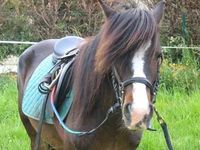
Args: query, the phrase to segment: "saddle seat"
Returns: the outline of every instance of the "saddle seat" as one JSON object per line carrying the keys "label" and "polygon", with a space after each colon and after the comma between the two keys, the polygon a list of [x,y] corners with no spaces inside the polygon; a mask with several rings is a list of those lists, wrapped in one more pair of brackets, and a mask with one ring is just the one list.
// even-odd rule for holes
{"label": "saddle seat", "polygon": [[76,49],[77,49],[77,48],[80,44],[80,43],[84,41],[84,39],[80,37],[76,36],[67,36],[65,37],[64,37],[60,39],[55,43],[53,51],[53,57],[54,61],[59,60],[65,56],[65,55],[70,53],[70,55],[74,55],[74,53],[71,54],[72,51]]}

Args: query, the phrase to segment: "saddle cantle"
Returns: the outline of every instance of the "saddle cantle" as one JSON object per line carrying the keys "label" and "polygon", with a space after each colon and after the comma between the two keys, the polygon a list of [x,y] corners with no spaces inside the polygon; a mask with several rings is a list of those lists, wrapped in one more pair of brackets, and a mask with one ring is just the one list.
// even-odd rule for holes
{"label": "saddle cantle", "polygon": [[66,54],[73,55],[75,55],[73,54],[77,52],[72,50],[78,49],[77,48],[81,42],[85,41],[84,40],[83,38],[76,36],[68,36],[63,38],[62,38],[58,40],[54,46],[53,55],[53,60],[56,61],[62,59],[64,55],[65,56]]}

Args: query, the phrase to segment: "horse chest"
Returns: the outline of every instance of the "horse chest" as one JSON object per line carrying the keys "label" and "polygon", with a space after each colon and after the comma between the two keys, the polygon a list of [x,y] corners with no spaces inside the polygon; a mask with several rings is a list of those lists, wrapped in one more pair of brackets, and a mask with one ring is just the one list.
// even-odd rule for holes
{"label": "horse chest", "polygon": [[[74,145],[72,149],[73,150],[77,149],[78,150],[132,150],[136,149],[138,145],[141,138],[141,134],[140,132],[136,133],[133,134],[129,132],[125,133],[123,131],[121,132],[116,132],[116,134],[111,134],[105,133],[92,138],[86,138],[86,137],[76,143],[76,142],[70,145]],[[71,147],[73,146],[68,146]],[[68,150],[68,148],[66,149]]]}

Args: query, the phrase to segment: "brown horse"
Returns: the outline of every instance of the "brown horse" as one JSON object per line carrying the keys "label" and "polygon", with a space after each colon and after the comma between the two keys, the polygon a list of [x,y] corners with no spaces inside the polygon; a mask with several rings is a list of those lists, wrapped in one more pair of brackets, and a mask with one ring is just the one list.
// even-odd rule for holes
{"label": "brown horse", "polygon": [[[150,120],[152,116],[152,105],[158,73],[162,55],[159,38],[159,23],[162,17],[164,9],[164,1],[159,3],[151,10],[136,8],[119,13],[113,10],[100,0],[99,1],[106,17],[105,23],[98,34],[80,45],[79,52],[72,67],[72,79],[71,86],[75,92],[73,99],[73,103],[65,122],[67,126],[76,131],[89,131],[97,127],[101,124],[99,128],[89,134],[80,136],[75,134],[67,133],[63,129],[56,118],[54,118],[54,124],[43,123],[43,127],[41,137],[40,149],[48,149],[49,146],[54,149],[79,150],[129,150],[136,149],[140,142],[144,129],[148,129]],[[20,56],[18,70],[19,113],[22,121],[31,141],[31,148],[33,149],[37,131],[38,121],[27,117],[22,111],[22,100],[28,82],[33,72],[37,67],[41,61],[51,54],[57,38],[40,42],[30,47]],[[113,112],[106,120],[108,110]],[[120,107],[113,107],[117,104],[120,104]],[[103,119],[107,121],[102,123]],[[111,110],[116,108],[116,111]]]}

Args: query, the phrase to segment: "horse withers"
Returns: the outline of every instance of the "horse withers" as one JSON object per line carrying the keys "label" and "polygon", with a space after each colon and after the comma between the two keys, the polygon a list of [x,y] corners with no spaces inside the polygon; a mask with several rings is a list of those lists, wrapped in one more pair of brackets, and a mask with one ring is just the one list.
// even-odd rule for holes
{"label": "horse withers", "polygon": [[[59,117],[54,113],[49,116],[53,119],[53,124],[43,121],[41,137],[40,149],[45,149],[88,150],[129,150],[136,149],[140,142],[143,131],[149,128],[153,111],[152,104],[156,93],[159,69],[162,57],[159,35],[159,24],[164,12],[164,1],[159,2],[152,10],[137,8],[127,10],[123,12],[116,12],[103,2],[99,0],[101,6],[106,17],[105,22],[100,31],[96,36],[82,41],[78,47],[78,53],[75,57],[70,69],[70,81],[68,85],[73,93],[71,98],[72,102],[68,112],[63,120],[62,127]],[[25,115],[22,107],[26,97],[27,104],[23,106],[31,105],[30,101],[34,97],[41,99],[37,92],[29,95],[29,91],[33,92],[32,87],[29,87],[31,81],[33,87],[39,87],[38,83],[33,81],[37,80],[37,75],[49,67],[41,67],[41,64],[49,66],[47,59],[51,59],[54,48],[59,39],[50,39],[38,43],[30,47],[20,56],[18,70],[19,113],[22,121],[31,141],[31,148],[34,149],[34,143],[38,128],[38,119]],[[57,101],[56,109],[60,109],[65,104],[62,98],[57,97]],[[57,86],[56,83],[50,90],[50,99],[54,99],[54,92]],[[60,94],[65,96],[69,93],[65,91]],[[62,84],[61,92],[66,87]],[[35,80],[30,81],[35,75]],[[55,107],[48,107],[49,110]]]}

